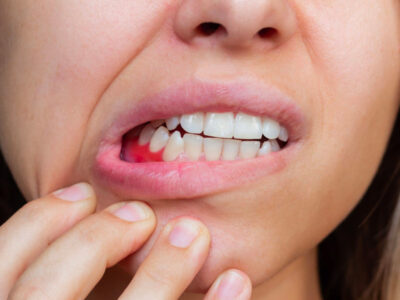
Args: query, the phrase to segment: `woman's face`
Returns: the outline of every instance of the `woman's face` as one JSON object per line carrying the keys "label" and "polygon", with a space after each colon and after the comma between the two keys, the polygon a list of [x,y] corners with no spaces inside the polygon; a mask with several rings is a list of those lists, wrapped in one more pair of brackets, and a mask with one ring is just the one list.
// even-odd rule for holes
{"label": "woman's face", "polygon": [[[152,1],[100,0],[94,1],[0,0],[0,146],[17,182],[27,199],[32,199],[79,180],[90,182],[98,194],[99,210],[114,202],[131,199],[145,200],[154,210],[158,219],[157,230],[142,249],[125,262],[133,272],[144,259],[162,226],[174,216],[189,215],[199,218],[210,230],[212,245],[208,259],[192,284],[192,290],[205,289],[220,272],[231,267],[239,268],[249,275],[255,285],[281,272],[312,249],[347,216],[365,192],[380,162],[399,106],[398,97],[400,63],[399,46],[399,6],[397,0],[335,0],[328,3],[320,0],[255,1],[167,0]],[[209,112],[246,112],[254,116],[273,117],[289,130],[289,141],[283,149],[261,157],[238,161],[142,162],[123,161],[120,157],[122,134],[139,123],[198,111]],[[197,26],[206,21],[223,25],[215,33],[203,34]],[[278,89],[290,99],[282,102],[270,96],[270,89]],[[267,27],[274,28],[265,34],[257,35],[260,30]]]}

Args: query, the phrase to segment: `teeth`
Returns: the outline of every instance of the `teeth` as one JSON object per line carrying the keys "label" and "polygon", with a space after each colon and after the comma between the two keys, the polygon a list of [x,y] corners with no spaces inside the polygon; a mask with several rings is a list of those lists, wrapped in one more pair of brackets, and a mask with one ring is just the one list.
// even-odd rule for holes
{"label": "teeth", "polygon": [[278,138],[280,131],[281,127],[279,123],[271,119],[267,118],[263,118],[263,134],[266,138],[270,139],[274,139]]}
{"label": "teeth", "polygon": [[182,115],[180,120],[181,126],[184,130],[190,133],[201,133],[203,130],[204,117],[204,113],[200,112],[198,113]]}
{"label": "teeth", "polygon": [[270,142],[271,141],[265,141],[262,146],[259,150],[258,152],[258,156],[262,156],[267,154],[271,152],[272,152],[272,146]]}
{"label": "teeth", "polygon": [[282,141],[286,142],[288,139],[288,133],[286,129],[287,128],[285,128],[282,126],[281,125],[279,136],[278,138]]}
{"label": "teeth", "polygon": [[[263,116],[263,118],[242,113],[225,112],[223,113],[209,112],[209,113],[198,112],[191,114],[187,114],[180,116],[176,116],[163,120],[156,120],[152,121],[144,127],[139,127],[135,136],[139,136],[138,142],[140,146],[150,143],[149,148],[150,152],[158,152],[164,148],[162,156],[164,161],[173,161],[177,159],[181,153],[185,153],[187,158],[192,161],[202,159],[203,152],[206,161],[246,159],[266,155],[280,150],[278,139],[284,142],[288,141],[288,133],[287,129],[274,120]],[[179,125],[188,133],[181,137],[181,131],[177,129]],[[264,142],[261,147],[261,139],[263,135],[270,140]],[[204,132],[204,135],[214,138],[205,138],[199,134]],[[174,132],[170,136],[170,130]],[[130,136],[133,136],[133,132],[130,132]]]}
{"label": "teeth", "polygon": [[167,143],[169,138],[169,133],[168,129],[163,126],[162,126],[158,128],[153,135],[150,142],[150,151],[153,152],[157,152],[159,151],[166,146]]}
{"label": "teeth", "polygon": [[155,130],[151,124],[147,124],[142,130],[140,134],[139,139],[138,141],[139,145],[144,145],[150,142],[152,136],[155,131]]}
{"label": "teeth", "polygon": [[170,129],[170,131],[176,129],[179,124],[179,117],[173,117],[166,120],[166,125],[169,131]]}
{"label": "teeth", "polygon": [[172,161],[176,159],[179,155],[180,154],[184,152],[184,142],[179,131],[175,131],[170,137],[166,146],[163,152],[163,160],[166,161]]}
{"label": "teeth", "polygon": [[153,127],[156,128],[157,128],[163,124],[164,124],[165,120],[154,120],[150,122]]}
{"label": "teeth", "polygon": [[242,141],[240,145],[240,158],[244,159],[253,158],[256,156],[258,151],[260,147],[260,142],[258,141]]}
{"label": "teeth", "polygon": [[280,150],[280,147],[277,141],[275,140],[271,140],[269,141],[271,144],[271,148],[272,152],[275,152]]}
{"label": "teeth", "polygon": [[224,138],[232,138],[234,131],[234,114],[230,112],[226,113],[207,113],[205,118],[204,133],[205,135],[210,136]]}
{"label": "teeth", "polygon": [[204,138],[204,149],[205,157],[207,161],[215,161],[220,159],[223,144],[223,140],[218,138]]}
{"label": "teeth", "polygon": [[261,118],[242,113],[238,113],[236,116],[235,122],[234,137],[238,139],[260,139],[262,135],[262,129]]}
{"label": "teeth", "polygon": [[225,141],[224,139],[223,146],[222,159],[225,160],[234,160],[237,158],[239,151],[241,141],[230,139],[226,139]]}
{"label": "teeth", "polygon": [[185,134],[183,138],[184,142],[184,151],[186,155],[187,155],[189,159],[194,161],[198,160],[202,152],[203,144],[203,137],[199,135],[189,134]]}

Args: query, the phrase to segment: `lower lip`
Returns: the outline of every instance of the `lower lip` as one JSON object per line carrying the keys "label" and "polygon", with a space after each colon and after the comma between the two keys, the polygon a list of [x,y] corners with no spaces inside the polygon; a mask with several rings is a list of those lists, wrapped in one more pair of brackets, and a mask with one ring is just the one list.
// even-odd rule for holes
{"label": "lower lip", "polygon": [[94,172],[100,181],[121,197],[138,198],[145,200],[158,199],[188,199],[207,195],[240,187],[264,177],[276,174],[285,168],[295,155],[300,143],[296,141],[288,144],[278,152],[273,152],[264,156],[251,159],[231,161],[164,162],[151,162],[139,163],[122,161],[120,157],[121,145],[115,144],[108,147],[97,155],[94,167]]}

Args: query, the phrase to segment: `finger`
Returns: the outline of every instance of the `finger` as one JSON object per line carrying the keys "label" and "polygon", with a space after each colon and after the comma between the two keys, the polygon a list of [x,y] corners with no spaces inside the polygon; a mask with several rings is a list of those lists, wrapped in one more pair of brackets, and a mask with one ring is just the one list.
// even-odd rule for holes
{"label": "finger", "polygon": [[183,292],[193,279],[203,264],[208,254],[210,243],[210,236],[208,230],[200,221],[187,217],[181,217],[171,221],[165,226],[152,249],[146,259],[140,266],[133,279],[121,296],[119,300],[132,299],[161,299],[165,300],[170,299],[176,300]]}
{"label": "finger", "polygon": [[251,281],[247,275],[241,271],[235,269],[231,269],[222,273],[213,284],[205,296],[204,300],[251,300],[252,286]]}
{"label": "finger", "polygon": [[0,257],[1,261],[0,268],[0,299],[6,299],[6,296],[20,274],[50,243],[80,220],[94,211],[96,204],[95,194],[88,183],[77,184],[28,203],[18,211],[5,223],[0,228]]}
{"label": "finger", "polygon": [[155,216],[149,206],[141,202],[128,202],[113,205],[105,210],[86,218],[54,242],[21,276],[11,292],[11,299],[84,299],[102,277],[106,269],[112,266],[140,247],[154,229],[156,221]]}

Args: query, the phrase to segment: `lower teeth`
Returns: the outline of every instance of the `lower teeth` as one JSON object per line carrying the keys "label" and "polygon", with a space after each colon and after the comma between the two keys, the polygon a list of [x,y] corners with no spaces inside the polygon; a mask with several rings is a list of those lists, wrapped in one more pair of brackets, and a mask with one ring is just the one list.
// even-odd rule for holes
{"label": "lower teeth", "polygon": [[287,144],[276,139],[270,140],[264,139],[260,140],[245,140],[229,139],[208,137],[198,134],[185,133],[180,126],[171,133],[166,127],[162,126],[155,129],[153,125],[149,123],[145,126],[141,126],[141,129],[136,128],[124,136],[121,154],[123,160],[134,162],[167,161],[215,161],[222,160],[226,161],[233,160],[248,159],[266,155],[272,152],[278,151]]}

